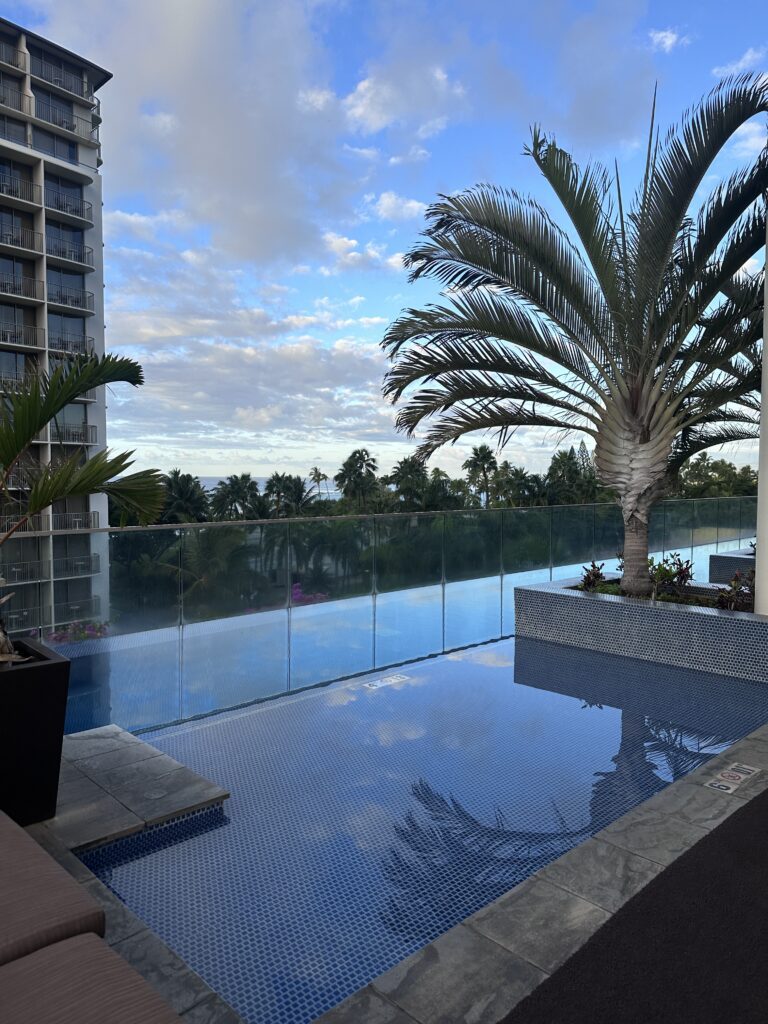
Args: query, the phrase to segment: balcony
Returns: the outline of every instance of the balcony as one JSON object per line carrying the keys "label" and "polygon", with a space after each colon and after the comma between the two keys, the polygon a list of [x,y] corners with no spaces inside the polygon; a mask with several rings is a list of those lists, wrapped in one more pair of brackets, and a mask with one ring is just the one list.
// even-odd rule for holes
{"label": "balcony", "polygon": [[50,428],[51,443],[87,445],[97,444],[97,426],[87,424],[69,424],[65,423],[59,424],[53,423]]}
{"label": "balcony", "polygon": [[4,41],[3,40],[0,44],[0,62],[20,70],[26,70],[26,54]]}
{"label": "balcony", "polygon": [[31,75],[48,83],[89,103],[94,101],[93,90],[88,81],[39,57],[32,55],[30,59],[30,71]]}
{"label": "balcony", "polygon": [[47,561],[39,560],[36,561],[7,563],[0,568],[0,572],[9,585],[38,582],[50,578],[50,567]]}
{"label": "balcony", "polygon": [[2,616],[5,624],[6,629],[10,632],[25,631],[35,629],[47,624],[42,619],[42,613],[41,608],[34,608],[12,609],[8,611]]}
{"label": "balcony", "polygon": [[44,201],[46,208],[93,224],[92,203],[50,185],[46,184],[44,192]]}
{"label": "balcony", "polygon": [[54,624],[63,624],[99,617],[101,608],[101,602],[98,596],[54,605]]}
{"label": "balcony", "polygon": [[0,247],[7,248],[20,249],[35,253],[43,253],[43,234],[23,226],[13,226],[11,227],[0,227]]}
{"label": "balcony", "polygon": [[42,196],[42,187],[30,181],[13,175],[0,174],[0,196],[4,202],[16,200],[25,203],[40,205]]}
{"label": "balcony", "polygon": [[54,558],[53,563],[53,575],[55,579],[71,578],[94,575],[100,573],[100,554],[85,554],[80,556],[72,556],[61,558]]}
{"label": "balcony", "polygon": [[89,142],[98,143],[98,126],[94,126],[91,120],[69,112],[38,98],[35,102],[34,116],[38,119],[74,135],[81,139]]}
{"label": "balcony", "polygon": [[0,83],[0,105],[25,114],[31,115],[33,111],[32,106],[32,98],[5,83]]}
{"label": "balcony", "polygon": [[46,236],[45,245],[47,255],[56,259],[79,264],[94,269],[93,249],[80,243],[54,237]]}
{"label": "balcony", "polygon": [[[9,345],[14,347],[43,348],[45,344],[45,329],[29,325],[19,325],[0,321],[0,345]],[[1,284],[0,290],[4,290]]]}
{"label": "balcony", "polygon": [[48,303],[85,310],[84,311],[94,313],[94,293],[81,289],[69,288],[54,284],[48,286]]}
{"label": "balcony", "polygon": [[29,299],[37,301],[44,301],[44,282],[34,278],[11,274],[0,274],[0,294],[11,295],[18,298]]}
{"label": "balcony", "polygon": [[[72,532],[90,529],[99,529],[99,512],[81,512],[79,513],[55,513],[51,515],[36,515],[29,518],[16,532],[23,533]],[[19,522],[17,516],[0,516],[0,533],[4,533]]]}
{"label": "balcony", "polygon": [[72,333],[62,332],[55,335],[50,335],[48,341],[48,346],[50,350],[76,355],[84,354],[88,355],[93,352],[94,344],[94,338]]}

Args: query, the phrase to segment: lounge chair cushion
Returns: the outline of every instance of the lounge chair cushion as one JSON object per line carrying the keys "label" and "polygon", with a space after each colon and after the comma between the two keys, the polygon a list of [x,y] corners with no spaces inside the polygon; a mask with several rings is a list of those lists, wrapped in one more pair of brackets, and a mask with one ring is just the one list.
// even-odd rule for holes
{"label": "lounge chair cushion", "polygon": [[86,932],[103,935],[105,925],[104,912],[95,900],[18,825],[0,811],[0,964],[4,964],[50,944]]}
{"label": "lounge chair cushion", "polygon": [[83,934],[46,947],[0,968],[0,1016],[4,1024],[132,1024],[177,1024],[181,1019],[141,976],[94,934]]}

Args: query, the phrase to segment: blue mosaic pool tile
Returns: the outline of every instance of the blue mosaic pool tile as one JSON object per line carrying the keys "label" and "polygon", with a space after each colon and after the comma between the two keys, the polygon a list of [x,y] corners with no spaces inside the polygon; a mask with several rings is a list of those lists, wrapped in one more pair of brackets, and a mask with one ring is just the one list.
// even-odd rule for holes
{"label": "blue mosaic pool tile", "polygon": [[210,818],[178,822],[86,854],[89,866],[251,1024],[307,1024],[361,986],[668,784],[768,720],[768,687],[699,674],[671,673],[658,666],[549,645],[521,644],[516,658],[512,641],[502,641],[157,732],[149,738],[156,747],[232,792],[225,809]]}

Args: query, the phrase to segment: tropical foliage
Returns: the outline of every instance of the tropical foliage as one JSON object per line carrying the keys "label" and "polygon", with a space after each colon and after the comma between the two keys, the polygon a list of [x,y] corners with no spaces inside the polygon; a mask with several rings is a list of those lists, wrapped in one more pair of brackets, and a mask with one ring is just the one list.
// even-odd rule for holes
{"label": "tropical foliage", "polygon": [[408,435],[427,425],[417,452],[421,458],[473,431],[495,431],[501,447],[518,428],[540,427],[585,433],[594,443],[596,476],[619,497],[625,529],[623,588],[630,593],[647,593],[648,522],[652,505],[675,488],[678,471],[693,456],[715,445],[755,437],[758,426],[764,272],[750,273],[743,268],[765,242],[765,192],[768,187],[768,146],[750,164],[721,181],[698,203],[711,178],[713,161],[741,126],[768,110],[768,85],[763,75],[745,75],[723,80],[662,140],[652,117],[643,178],[629,201],[617,175],[595,162],[581,168],[552,137],[535,128],[527,151],[562,206],[572,230],[569,234],[538,201],[509,189],[484,185],[441,198],[428,209],[425,236],[404,258],[413,279],[432,277],[441,285],[444,302],[406,311],[390,326],[383,343],[392,361],[383,389],[389,398],[402,401],[397,423]]}

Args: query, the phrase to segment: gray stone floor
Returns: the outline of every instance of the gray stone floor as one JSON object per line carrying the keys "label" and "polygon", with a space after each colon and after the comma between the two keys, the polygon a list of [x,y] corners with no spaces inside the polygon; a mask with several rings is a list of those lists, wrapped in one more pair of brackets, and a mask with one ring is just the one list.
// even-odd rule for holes
{"label": "gray stone floor", "polygon": [[27,828],[27,832],[104,907],[106,922],[105,941],[141,974],[166,1000],[187,1024],[243,1024],[241,1019],[195,972],[115,896],[72,852],[128,835],[187,812],[219,804],[230,795],[227,791],[201,777],[121,728],[114,725],[65,737],[56,817]]}
{"label": "gray stone floor", "polygon": [[[732,813],[768,787],[768,726],[764,726],[691,774],[673,784],[434,941],[319,1018],[317,1024],[495,1024],[582,945],[616,911],[660,872]],[[761,770],[732,793],[722,793],[705,787],[721,770],[736,761]]]}
{"label": "gray stone floor", "polygon": [[126,836],[191,811],[215,805],[228,798],[229,792],[203,778],[132,734],[114,724],[97,729],[66,736],[64,740],[57,811],[56,816],[45,823],[47,828],[69,849],[82,849]]}

